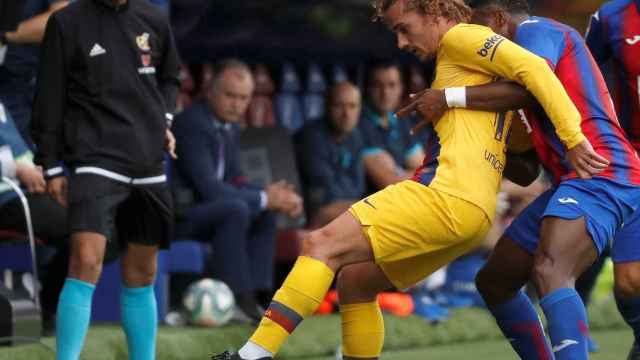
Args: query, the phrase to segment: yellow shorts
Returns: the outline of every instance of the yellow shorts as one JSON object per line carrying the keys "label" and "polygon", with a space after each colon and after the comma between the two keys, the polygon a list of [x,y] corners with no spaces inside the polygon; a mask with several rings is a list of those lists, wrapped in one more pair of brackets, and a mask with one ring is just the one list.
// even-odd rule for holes
{"label": "yellow shorts", "polygon": [[412,286],[440,268],[479,245],[484,239],[491,226],[490,221],[481,208],[461,199],[433,189],[412,180],[408,180],[388,187],[353,205],[349,210],[359,221],[363,227],[363,231],[370,241],[376,262],[395,286],[402,289]]}

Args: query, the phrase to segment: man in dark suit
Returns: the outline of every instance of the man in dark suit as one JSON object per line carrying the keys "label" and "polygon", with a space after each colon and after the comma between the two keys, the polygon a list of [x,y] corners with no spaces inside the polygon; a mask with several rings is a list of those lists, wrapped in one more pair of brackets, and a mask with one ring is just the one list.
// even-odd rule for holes
{"label": "man in dark suit", "polygon": [[178,207],[192,193],[193,205],[185,213],[185,220],[177,228],[179,234],[211,241],[213,246],[212,275],[228,284],[235,294],[238,312],[257,322],[261,316],[257,302],[258,293],[268,291],[272,289],[275,231],[275,211],[296,217],[302,210],[302,200],[285,181],[277,182],[264,189],[247,184],[239,168],[237,136],[239,123],[246,112],[254,87],[252,75],[247,65],[237,60],[226,60],[218,65],[209,91],[205,99],[197,101],[178,117],[173,128],[178,143],[175,180]]}

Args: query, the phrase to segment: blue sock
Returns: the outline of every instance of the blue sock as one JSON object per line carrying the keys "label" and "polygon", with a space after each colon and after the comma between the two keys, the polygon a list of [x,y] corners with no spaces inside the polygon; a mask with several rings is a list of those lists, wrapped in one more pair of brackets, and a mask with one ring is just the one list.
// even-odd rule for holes
{"label": "blue sock", "polygon": [[541,323],[533,305],[527,296],[521,290],[515,297],[505,303],[495,306],[489,306],[489,309],[495,318],[505,337],[509,340],[511,345],[522,360],[552,360],[553,358],[550,348],[546,340]]}
{"label": "blue sock", "polygon": [[56,338],[57,360],[78,360],[81,353],[84,341],[90,322],[92,298],[95,287],[95,285],[75,279],[67,278],[61,292],[57,309],[56,332]]}
{"label": "blue sock", "polygon": [[619,311],[625,321],[633,330],[636,343],[640,344],[640,297],[636,297],[627,300],[622,298],[616,294],[616,303]]}
{"label": "blue sock", "polygon": [[156,340],[157,328],[158,324],[157,313],[157,307],[153,285],[144,287],[138,288],[131,288],[123,287],[121,297],[121,309],[122,323],[127,339],[130,360],[155,360]]}
{"label": "blue sock", "polygon": [[549,333],[553,347],[552,349],[557,360],[563,360],[567,359],[576,360],[588,359],[588,349],[587,345],[588,331],[588,323],[586,311],[582,301],[575,289],[569,288],[563,288],[555,291],[544,297],[539,303],[542,308],[548,321]]}

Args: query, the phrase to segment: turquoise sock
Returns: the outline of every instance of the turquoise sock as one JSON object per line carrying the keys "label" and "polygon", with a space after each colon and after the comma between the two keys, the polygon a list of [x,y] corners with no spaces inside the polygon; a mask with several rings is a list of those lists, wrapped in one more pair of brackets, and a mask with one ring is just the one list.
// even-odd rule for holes
{"label": "turquoise sock", "polygon": [[121,297],[121,309],[122,323],[127,339],[130,360],[151,360],[155,359],[156,338],[158,321],[157,316],[157,307],[153,285],[139,288],[131,288],[123,287]]}
{"label": "turquoise sock", "polygon": [[81,353],[84,341],[89,325],[91,314],[91,304],[95,285],[75,279],[67,278],[61,292],[57,309],[56,336],[57,360],[77,360]]}

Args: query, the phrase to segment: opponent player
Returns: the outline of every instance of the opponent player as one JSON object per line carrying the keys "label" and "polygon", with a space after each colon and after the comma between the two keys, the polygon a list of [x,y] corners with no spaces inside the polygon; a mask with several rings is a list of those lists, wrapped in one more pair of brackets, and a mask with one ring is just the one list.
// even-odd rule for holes
{"label": "opponent player", "polygon": [[[403,288],[410,286],[445,264],[475,247],[483,238],[490,226],[505,160],[505,149],[511,118],[505,114],[454,109],[446,114],[435,128],[424,163],[412,179],[391,186],[361,201],[326,227],[311,233],[305,240],[302,253],[282,287],[276,294],[258,329],[237,354],[222,353],[213,359],[271,359],[298,324],[315,310],[339,270],[338,285],[340,292],[344,357],[348,359],[377,359],[381,352],[384,332],[381,314],[375,298],[377,292],[392,286]],[[437,77],[433,86],[439,88],[490,83],[496,75],[511,78],[526,84],[553,119],[554,123],[572,164],[589,176],[606,169],[607,161],[595,153],[579,128],[580,115],[557,79],[543,60],[483,27],[458,23],[468,20],[470,9],[454,0],[387,0],[375,2],[378,14],[397,35],[399,48],[418,54],[423,61],[437,56]],[[477,51],[483,51],[487,56],[476,56]],[[470,173],[475,175],[473,181],[467,181]]]}
{"label": "opponent player", "polygon": [[[597,63],[604,69],[610,59],[615,72],[616,92],[616,108],[620,117],[620,122],[627,135],[636,150],[640,150],[640,61],[640,1],[635,0],[620,0],[606,2],[592,17],[586,37],[586,41]],[[621,273],[617,266],[615,275],[616,281],[615,297],[618,308],[626,322],[633,328],[635,340],[629,355],[629,359],[640,359],[640,299],[638,295],[640,283],[639,272],[629,272]],[[626,224],[622,232],[632,236],[638,233],[631,224]],[[638,259],[626,259],[630,261]]]}
{"label": "opponent player", "polygon": [[[524,211],[505,232],[488,263],[478,275],[477,284],[502,330],[523,359],[553,359],[534,309],[528,299],[519,289],[532,277],[542,298],[541,305],[548,320],[556,359],[587,359],[586,341],[587,321],[583,304],[573,288],[575,278],[591,264],[624,222],[629,222],[640,199],[640,163],[619,125],[603,78],[579,34],[568,27],[544,18],[529,17],[527,2],[520,0],[477,0],[472,3],[475,8],[473,22],[486,24],[547,60],[558,76],[581,113],[583,130],[596,149],[612,161],[610,167],[592,180],[576,180],[576,173],[564,161],[564,151],[553,132],[553,126],[541,109],[534,107],[527,111],[532,129],[532,137],[541,161],[555,180],[557,186],[541,196]],[[520,101],[523,89],[512,83],[499,83],[465,90],[466,108],[493,109],[517,108],[527,104]],[[432,91],[421,105],[438,108],[447,103],[445,97]],[[640,270],[632,264],[628,269]]]}

